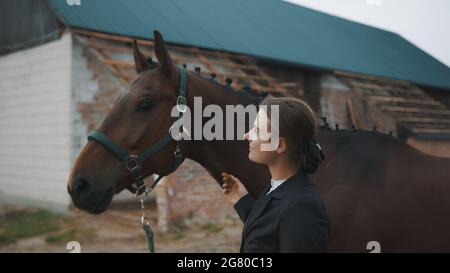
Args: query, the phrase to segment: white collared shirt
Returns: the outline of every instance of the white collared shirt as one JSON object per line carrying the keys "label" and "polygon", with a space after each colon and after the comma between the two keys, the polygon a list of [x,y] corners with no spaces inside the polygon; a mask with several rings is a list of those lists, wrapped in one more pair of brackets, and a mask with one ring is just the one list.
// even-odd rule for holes
{"label": "white collared shirt", "polygon": [[277,180],[271,179],[271,187],[267,194],[266,195],[270,193],[270,192],[274,190],[285,181],[288,179],[285,179]]}

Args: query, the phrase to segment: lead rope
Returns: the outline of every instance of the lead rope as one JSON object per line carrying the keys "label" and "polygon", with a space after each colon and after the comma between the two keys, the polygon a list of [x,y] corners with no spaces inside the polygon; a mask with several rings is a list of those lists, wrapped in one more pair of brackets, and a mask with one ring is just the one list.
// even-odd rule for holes
{"label": "lead rope", "polygon": [[141,223],[145,232],[147,239],[149,253],[155,253],[154,249],[153,232],[150,225],[148,216],[147,215],[145,209],[145,200],[146,202],[148,196],[146,191],[145,193],[140,196],[141,208],[142,215],[141,218]]}

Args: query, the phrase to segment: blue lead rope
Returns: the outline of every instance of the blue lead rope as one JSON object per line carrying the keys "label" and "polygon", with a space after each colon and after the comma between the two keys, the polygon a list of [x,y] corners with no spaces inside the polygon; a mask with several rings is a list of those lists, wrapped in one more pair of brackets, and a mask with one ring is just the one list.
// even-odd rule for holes
{"label": "blue lead rope", "polygon": [[142,214],[141,218],[141,222],[143,226],[144,231],[146,235],[147,239],[149,253],[154,253],[154,243],[153,238],[154,238],[152,229],[151,228],[149,219],[145,211],[145,201],[147,198],[147,192],[144,192],[143,196],[140,197],[141,209]]}
{"label": "blue lead rope", "polygon": [[153,253],[155,252],[154,249],[153,232],[149,224],[150,223],[144,223],[143,226],[143,228],[147,237],[148,247],[149,253]]}

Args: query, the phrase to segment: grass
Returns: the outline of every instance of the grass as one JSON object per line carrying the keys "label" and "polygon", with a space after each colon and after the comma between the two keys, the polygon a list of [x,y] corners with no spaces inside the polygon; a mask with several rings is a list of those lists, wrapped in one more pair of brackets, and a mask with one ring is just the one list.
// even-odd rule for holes
{"label": "grass", "polygon": [[65,243],[71,241],[78,241],[89,240],[93,238],[95,234],[94,230],[88,229],[79,229],[71,228],[70,230],[49,235],[46,239],[46,242],[50,244],[54,244]]}
{"label": "grass", "polygon": [[207,223],[202,226],[202,229],[209,233],[217,233],[223,230],[223,227],[224,226],[213,223]]}
{"label": "grass", "polygon": [[74,219],[40,209],[35,210],[14,210],[0,216],[0,247],[15,243],[19,240],[39,236],[45,236],[45,242],[49,244],[56,244],[65,243],[71,241],[89,240],[96,236],[94,230],[80,227],[75,225]]}
{"label": "grass", "polygon": [[45,210],[18,210],[16,211],[12,211],[0,216],[0,246],[1,246],[13,243],[20,239],[29,238],[57,231],[60,229],[58,222],[62,217],[61,215],[55,214]]}
{"label": "grass", "polygon": [[186,233],[190,230],[188,226],[182,218],[177,218],[179,219],[174,219],[170,224],[169,231],[167,232],[162,232],[158,233],[158,238],[159,236],[161,240],[166,241],[176,241],[184,239],[186,237]]}
{"label": "grass", "polygon": [[54,244],[64,242],[74,241],[76,237],[76,231],[75,229],[71,229],[67,231],[60,234],[57,234],[51,235],[46,238],[46,242],[52,244]]}
{"label": "grass", "polygon": [[167,232],[162,232],[158,233],[158,236],[161,240],[166,242],[171,241],[176,241],[181,240],[186,237],[186,232],[182,231],[171,231]]}

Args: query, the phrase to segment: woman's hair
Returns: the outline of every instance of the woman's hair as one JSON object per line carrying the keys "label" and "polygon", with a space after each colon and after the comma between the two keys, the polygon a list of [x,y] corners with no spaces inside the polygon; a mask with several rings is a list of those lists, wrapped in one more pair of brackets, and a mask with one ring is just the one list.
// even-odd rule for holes
{"label": "woman's hair", "polygon": [[278,124],[280,137],[286,138],[288,156],[293,160],[298,163],[299,167],[306,173],[313,173],[317,168],[324,157],[320,147],[315,139],[316,127],[316,119],[313,111],[306,102],[300,99],[291,97],[276,97],[268,96],[259,104],[267,106],[266,112],[269,119],[271,118],[271,105],[279,105],[279,119]]}

